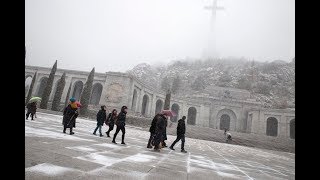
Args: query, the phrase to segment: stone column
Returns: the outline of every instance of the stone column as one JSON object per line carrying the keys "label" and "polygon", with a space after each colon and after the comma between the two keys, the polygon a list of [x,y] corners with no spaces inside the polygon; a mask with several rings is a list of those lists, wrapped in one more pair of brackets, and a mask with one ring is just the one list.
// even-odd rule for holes
{"label": "stone column", "polygon": [[201,106],[200,109],[199,121],[199,125],[203,126],[204,127],[209,127],[210,112],[210,108],[205,106]]}
{"label": "stone column", "polygon": [[141,88],[140,92],[137,93],[137,103],[136,108],[137,106],[137,111],[135,112],[141,113],[142,107],[142,101],[144,93],[144,90],[142,89]]}
{"label": "stone column", "polygon": [[[61,98],[61,102],[63,102],[64,104],[67,94],[70,84],[71,80],[72,82],[72,77],[71,76],[67,76],[67,73],[66,75],[66,80],[65,78],[66,82],[65,85]],[[71,92],[70,93],[71,95]]]}
{"label": "stone column", "polygon": [[285,115],[282,114],[279,121],[278,132],[278,137],[283,138],[287,138],[287,124]]}
{"label": "stone column", "polygon": [[157,101],[156,94],[153,94],[152,97],[150,109],[149,113],[150,111],[150,115],[151,117],[155,116],[156,102]]}

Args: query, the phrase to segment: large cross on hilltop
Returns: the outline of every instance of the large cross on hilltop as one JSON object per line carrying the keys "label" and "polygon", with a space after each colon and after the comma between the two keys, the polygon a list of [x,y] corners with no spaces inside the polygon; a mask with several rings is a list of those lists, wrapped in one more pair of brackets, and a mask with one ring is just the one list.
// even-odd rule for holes
{"label": "large cross on hilltop", "polygon": [[217,0],[213,0],[213,2],[212,6],[205,6],[204,8],[207,10],[211,10],[210,28],[209,34],[208,41],[207,49],[205,51],[205,55],[204,55],[206,59],[210,58],[214,58],[218,56],[216,48],[216,35],[215,28],[216,18],[216,14],[218,10],[224,10],[224,7],[221,7],[217,6]]}

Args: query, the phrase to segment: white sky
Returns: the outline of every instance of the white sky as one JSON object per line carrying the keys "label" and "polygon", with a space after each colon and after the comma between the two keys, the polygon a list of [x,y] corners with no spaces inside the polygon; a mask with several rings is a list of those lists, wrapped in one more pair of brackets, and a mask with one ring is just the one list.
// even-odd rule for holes
{"label": "white sky", "polygon": [[[206,40],[209,29],[210,12],[203,7],[212,4],[212,0],[49,0],[26,0],[25,41],[27,52],[26,65],[32,65],[50,67],[58,60],[58,68],[62,68],[89,71],[95,66],[96,72],[117,71],[125,71],[140,63],[145,62],[150,64],[159,63],[166,63],[172,60],[188,58],[201,58],[206,47]],[[279,59],[289,61],[295,56],[295,0],[218,0],[218,5],[227,9],[217,13],[217,50],[222,57],[244,57],[261,61],[271,61]]]}

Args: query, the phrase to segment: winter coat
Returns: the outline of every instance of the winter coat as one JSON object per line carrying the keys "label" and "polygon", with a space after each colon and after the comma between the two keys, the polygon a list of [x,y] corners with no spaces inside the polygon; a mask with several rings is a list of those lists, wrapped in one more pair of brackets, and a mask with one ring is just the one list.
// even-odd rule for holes
{"label": "winter coat", "polygon": [[38,105],[34,102],[30,103],[28,103],[27,106],[28,112],[32,113],[33,114],[37,113],[36,112],[37,106]]}
{"label": "winter coat", "polygon": [[114,126],[114,124],[117,118],[117,115],[115,115],[111,113],[109,113],[108,118],[107,118],[105,123],[110,126]]}
{"label": "winter coat", "polygon": [[151,126],[149,129],[149,132],[152,134],[154,134],[156,129],[156,123],[158,119],[158,118],[162,115],[159,114],[155,115],[155,116],[152,121]]}
{"label": "winter coat", "polygon": [[163,136],[164,140],[167,140],[167,136],[166,132],[167,124],[168,122],[166,118],[165,122]]}
{"label": "winter coat", "polygon": [[177,131],[177,135],[184,135],[185,133],[185,129],[186,129],[185,125],[185,121],[181,119],[178,121]]}
{"label": "winter coat", "polygon": [[159,133],[164,134],[166,130],[167,118],[163,115],[161,115],[157,117],[155,132],[155,133]]}
{"label": "winter coat", "polygon": [[106,120],[106,110],[99,110],[99,112],[97,114],[97,123],[98,127],[99,125],[103,126],[103,125]]}
{"label": "winter coat", "polygon": [[118,126],[125,126],[126,114],[124,111],[121,111],[118,115],[117,117],[116,124]]}
{"label": "winter coat", "polygon": [[70,128],[75,127],[76,119],[78,116],[77,108],[72,108],[70,104],[64,109],[63,116],[63,125],[68,128]]}

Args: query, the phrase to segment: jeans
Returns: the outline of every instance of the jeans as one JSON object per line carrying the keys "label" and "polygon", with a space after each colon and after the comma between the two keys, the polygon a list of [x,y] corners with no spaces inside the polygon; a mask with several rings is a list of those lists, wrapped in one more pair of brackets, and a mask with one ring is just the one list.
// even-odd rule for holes
{"label": "jeans", "polygon": [[102,126],[103,125],[97,125],[97,127],[95,129],[93,133],[96,134],[96,132],[98,129],[99,127],[99,132],[101,136],[102,134],[101,130]]}
{"label": "jeans", "polygon": [[173,148],[176,143],[181,139],[182,143],[181,144],[181,150],[184,150],[185,136],[184,134],[180,134],[182,135],[178,135],[176,139],[172,144],[171,147]]}

